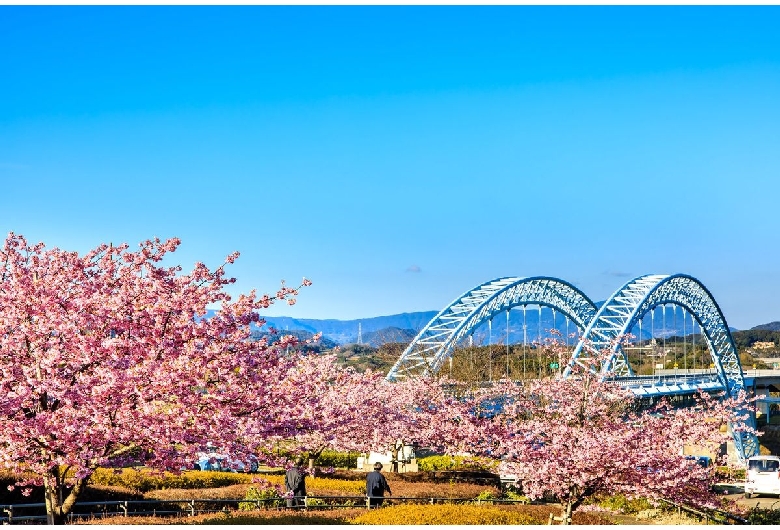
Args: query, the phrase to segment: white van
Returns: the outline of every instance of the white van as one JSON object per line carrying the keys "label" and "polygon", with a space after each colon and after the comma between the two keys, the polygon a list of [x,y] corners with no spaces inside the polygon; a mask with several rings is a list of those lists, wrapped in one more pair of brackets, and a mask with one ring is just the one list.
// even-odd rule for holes
{"label": "white van", "polygon": [[754,494],[767,494],[780,495],[780,457],[763,455],[765,456],[755,456],[748,459],[744,489],[744,494],[745,498],[749,498]]}

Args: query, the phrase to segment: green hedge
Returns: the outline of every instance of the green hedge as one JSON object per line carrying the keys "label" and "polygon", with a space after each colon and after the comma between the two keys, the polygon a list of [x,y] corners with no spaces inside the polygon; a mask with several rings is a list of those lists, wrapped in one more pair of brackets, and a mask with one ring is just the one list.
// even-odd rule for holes
{"label": "green hedge", "polygon": [[760,508],[757,506],[750,510],[746,518],[751,525],[776,525],[780,524],[780,510],[766,509]]}
{"label": "green hedge", "polygon": [[628,499],[625,495],[619,494],[615,494],[601,499],[596,503],[600,506],[611,511],[623,514],[636,514],[644,510],[655,508],[647,499],[643,498]]}
{"label": "green hedge", "polygon": [[[273,487],[262,488],[260,487],[250,486],[245,495],[244,499],[248,501],[254,501],[258,500],[265,501],[259,505],[254,502],[247,502],[239,503],[239,510],[244,511],[249,511],[258,509],[258,505],[263,508],[276,507],[280,507],[285,505],[285,501],[277,499],[281,496],[279,491]],[[276,499],[272,501],[268,501],[268,499]]]}
{"label": "green hedge", "polygon": [[325,450],[316,461],[315,465],[323,467],[327,467],[353,469],[357,467],[357,463],[358,453],[347,453],[330,450]]}
{"label": "green hedge", "polygon": [[473,471],[491,471],[488,465],[466,457],[459,456],[435,455],[425,457],[417,460],[418,468],[421,471],[446,471],[450,470]]}

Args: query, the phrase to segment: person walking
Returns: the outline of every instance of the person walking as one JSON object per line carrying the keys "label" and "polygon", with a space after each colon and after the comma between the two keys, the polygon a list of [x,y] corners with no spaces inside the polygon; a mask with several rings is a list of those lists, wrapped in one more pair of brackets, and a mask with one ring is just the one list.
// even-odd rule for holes
{"label": "person walking", "polygon": [[305,503],[306,490],[305,485],[305,471],[302,466],[304,461],[301,456],[296,459],[295,465],[287,470],[285,476],[285,488],[288,493],[292,491],[292,496],[286,499],[287,508],[294,508],[303,507]]}
{"label": "person walking", "polygon": [[380,472],[383,466],[378,462],[374,464],[374,471],[367,474],[366,489],[366,495],[369,500],[369,508],[376,508],[382,505],[384,501],[384,494],[385,490],[388,494],[392,495],[391,490],[385,478]]}

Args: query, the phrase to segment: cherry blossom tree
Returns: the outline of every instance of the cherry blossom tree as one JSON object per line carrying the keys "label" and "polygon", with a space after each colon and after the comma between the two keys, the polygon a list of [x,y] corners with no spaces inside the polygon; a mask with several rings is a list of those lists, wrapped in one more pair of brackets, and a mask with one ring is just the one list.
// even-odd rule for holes
{"label": "cherry blossom tree", "polygon": [[[16,487],[43,485],[49,523],[63,522],[96,468],[134,461],[159,469],[176,470],[190,466],[198,449],[210,441],[236,451],[252,451],[244,445],[246,429],[268,436],[296,430],[284,408],[292,399],[275,385],[294,363],[263,342],[248,341],[251,324],[260,322],[258,311],[281,299],[292,301],[298,290],[283,286],[274,296],[251,293],[231,299],[224,288],[236,280],[225,276],[225,265],[236,260],[238,253],[227,256],[226,263],[212,271],[200,262],[186,275],[179,266],[164,267],[161,262],[179,247],[179,239],[144,241],[135,252],[127,246],[101,245],[83,255],[27,242],[24,237],[10,233],[0,251],[0,414],[3,426],[0,432],[0,466],[26,477]],[[207,306],[221,306],[207,319]]]}
{"label": "cherry blossom tree", "polygon": [[472,404],[456,399],[446,391],[446,381],[430,378],[421,378],[395,383],[386,382],[383,374],[371,371],[359,372],[350,367],[339,366],[336,355],[305,356],[290,369],[283,385],[298,389],[297,395],[307,396],[294,411],[299,421],[297,434],[287,441],[296,451],[308,453],[312,461],[326,448],[344,451],[377,452],[391,451],[394,459],[398,459],[398,441],[417,442],[428,447],[453,449],[464,437],[464,432],[488,432],[493,425],[485,419],[472,415]]}
{"label": "cherry blossom tree", "polygon": [[[694,407],[674,408],[665,401],[652,409],[637,410],[636,402],[630,392],[609,381],[601,381],[598,373],[580,368],[567,379],[549,379],[526,382],[521,386],[509,383],[492,392],[503,399],[504,409],[493,419],[507,428],[498,444],[482,445],[480,451],[502,458],[502,471],[517,476],[525,494],[532,498],[555,496],[563,505],[562,521],[568,524],[574,511],[587,499],[601,495],[623,494],[630,498],[643,497],[653,500],[664,498],[713,507],[716,498],[710,492],[714,471],[697,465],[683,456],[683,442],[714,450],[730,437],[720,427],[730,421],[738,429],[747,429],[737,411],[745,410],[745,398],[723,400],[701,393]],[[601,353],[593,352],[594,361],[598,361]],[[472,446],[480,447],[476,439]]]}

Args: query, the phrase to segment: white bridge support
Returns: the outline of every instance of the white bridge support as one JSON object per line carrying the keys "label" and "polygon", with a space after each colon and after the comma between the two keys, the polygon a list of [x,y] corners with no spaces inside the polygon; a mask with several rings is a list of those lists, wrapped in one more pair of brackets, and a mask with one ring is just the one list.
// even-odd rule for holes
{"label": "white bridge support", "polygon": [[[568,378],[575,364],[600,374],[602,379],[612,380],[633,390],[638,397],[693,393],[699,390],[711,392],[722,390],[730,397],[735,397],[745,389],[745,382],[736,347],[723,314],[709,291],[695,278],[682,274],[669,275],[646,275],[633,279],[620,288],[599,308],[577,288],[566,282],[552,277],[508,277],[495,279],[471,289],[456,299],[433,318],[412,341],[388,373],[387,380],[394,381],[404,378],[436,374],[459,342],[498,314],[517,306],[534,305],[551,307],[567,317],[583,332],[563,376]],[[656,307],[675,304],[688,311],[699,324],[706,339],[716,373],[690,378],[683,382],[671,384],[667,381],[649,382],[637,377],[619,343],[646,314]],[[758,454],[759,447],[756,435],[734,432],[735,448],[740,460]],[[609,356],[602,362],[595,359],[594,351],[602,352],[609,348]],[[748,410],[748,425],[755,428],[755,416]]]}

